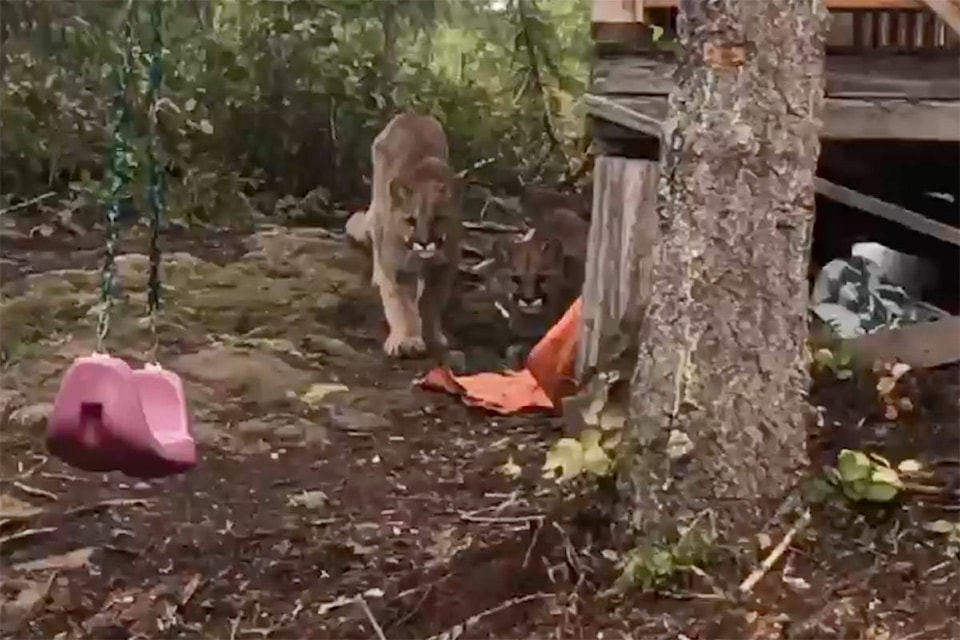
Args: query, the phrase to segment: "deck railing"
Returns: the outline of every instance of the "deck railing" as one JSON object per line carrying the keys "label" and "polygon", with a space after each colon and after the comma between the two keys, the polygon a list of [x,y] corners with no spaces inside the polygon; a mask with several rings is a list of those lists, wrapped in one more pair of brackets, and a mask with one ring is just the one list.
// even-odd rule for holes
{"label": "deck railing", "polygon": [[[878,52],[939,53],[960,49],[960,36],[922,0],[825,0],[833,18],[827,40],[828,50],[832,52],[861,52],[874,50]],[[593,0],[593,38],[598,41],[609,39],[634,39],[636,31],[632,26],[655,25],[673,33],[677,12],[678,0]],[[935,0],[943,5],[942,9],[956,21],[960,20],[960,0]]]}

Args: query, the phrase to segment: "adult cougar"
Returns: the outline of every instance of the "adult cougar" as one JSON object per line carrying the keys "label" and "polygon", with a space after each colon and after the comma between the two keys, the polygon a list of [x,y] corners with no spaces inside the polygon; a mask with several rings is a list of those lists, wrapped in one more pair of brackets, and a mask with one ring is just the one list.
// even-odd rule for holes
{"label": "adult cougar", "polygon": [[369,210],[354,214],[347,222],[346,231],[351,240],[372,248],[373,264],[372,283],[378,287],[390,332],[382,349],[390,357],[421,355],[429,345],[444,347],[448,344],[441,325],[441,317],[457,274],[463,230],[460,213],[461,183],[448,164],[448,144],[443,128],[434,117],[409,112],[395,116],[372,143],[372,196]]}

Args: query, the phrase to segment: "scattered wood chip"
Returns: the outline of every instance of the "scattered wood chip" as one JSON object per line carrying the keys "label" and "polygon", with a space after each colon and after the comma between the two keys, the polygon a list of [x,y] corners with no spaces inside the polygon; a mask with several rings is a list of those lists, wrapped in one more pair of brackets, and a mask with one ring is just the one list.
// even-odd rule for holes
{"label": "scattered wood chip", "polygon": [[463,225],[465,229],[475,231],[491,233],[508,233],[519,234],[525,230],[517,226],[498,223],[491,221],[478,222],[470,221],[464,221]]}
{"label": "scattered wood chip", "polygon": [[109,499],[90,505],[85,505],[67,510],[64,514],[68,516],[79,515],[101,511],[113,507],[135,506],[146,507],[151,505],[152,501],[144,499],[136,498],[129,499],[125,498]]}
{"label": "scattered wood chip", "polygon": [[295,507],[299,506],[310,509],[319,509],[327,505],[328,501],[328,497],[323,491],[317,490],[311,491],[304,491],[288,498],[288,504]]}
{"label": "scattered wood chip", "polygon": [[7,536],[0,537],[0,545],[1,545],[24,540],[33,537],[56,531],[57,527],[44,527],[24,530],[6,535]]}
{"label": "scattered wood chip", "polygon": [[46,498],[56,502],[59,499],[57,495],[49,491],[39,488],[33,487],[19,481],[13,481],[11,484],[18,489],[30,495]]}
{"label": "scattered wood chip", "polygon": [[202,582],[202,575],[199,573],[195,573],[185,586],[180,601],[180,607],[185,606],[190,600],[196,592]]}
{"label": "scattered wood chip", "polygon": [[96,547],[84,547],[59,555],[50,556],[40,559],[19,563],[12,566],[13,571],[28,572],[53,570],[65,570],[81,568],[87,565]]}
{"label": "scattered wood chip", "polygon": [[16,521],[25,520],[35,516],[41,514],[44,510],[20,499],[6,494],[0,494],[0,521]]}
{"label": "scattered wood chip", "polygon": [[557,597],[553,594],[540,592],[510,599],[494,607],[479,613],[471,617],[443,632],[430,638],[429,640],[455,640],[461,637],[468,631],[479,623],[483,619],[515,606],[531,601]]}

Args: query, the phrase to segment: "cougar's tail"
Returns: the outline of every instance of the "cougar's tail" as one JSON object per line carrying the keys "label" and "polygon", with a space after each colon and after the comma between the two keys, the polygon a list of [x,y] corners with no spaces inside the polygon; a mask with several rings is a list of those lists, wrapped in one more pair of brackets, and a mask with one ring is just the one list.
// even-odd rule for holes
{"label": "cougar's tail", "polygon": [[370,234],[368,226],[368,212],[364,210],[356,212],[347,220],[345,227],[345,231],[348,239],[352,242],[362,246],[368,246],[370,243]]}

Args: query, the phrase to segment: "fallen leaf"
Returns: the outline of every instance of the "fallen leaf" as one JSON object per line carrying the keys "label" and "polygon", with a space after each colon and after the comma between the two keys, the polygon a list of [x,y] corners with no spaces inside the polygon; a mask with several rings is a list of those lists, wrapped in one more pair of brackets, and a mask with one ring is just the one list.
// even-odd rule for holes
{"label": "fallen leaf", "polygon": [[502,474],[511,479],[515,479],[520,476],[522,471],[520,466],[516,464],[511,455],[506,462],[499,469]]}
{"label": "fallen leaf", "polygon": [[896,378],[889,376],[882,376],[878,382],[876,388],[879,393],[883,395],[888,395],[896,388]]}
{"label": "fallen leaf", "polygon": [[583,467],[591,473],[600,476],[606,475],[609,471],[612,465],[612,460],[608,457],[603,449],[600,445],[601,433],[594,429],[587,429],[582,432],[580,438],[582,450]]}
{"label": "fallen leaf", "polygon": [[909,371],[911,370],[911,366],[905,363],[899,362],[890,367],[890,373],[896,381]]}
{"label": "fallen leaf", "polygon": [[812,586],[804,579],[800,577],[783,575],[782,578],[783,582],[790,586],[793,589],[797,591],[808,591]]}
{"label": "fallen leaf", "polygon": [[960,529],[960,524],[952,523],[946,520],[941,519],[935,521],[924,523],[923,528],[927,531],[944,534],[949,533],[955,529]]}
{"label": "fallen leaf", "polygon": [[311,491],[305,491],[288,499],[288,504],[295,507],[300,506],[310,509],[318,509],[324,507],[328,501],[328,496],[322,491],[316,489]]}
{"label": "fallen leaf", "polygon": [[558,481],[562,482],[579,475],[583,467],[583,450],[580,442],[572,438],[561,438],[551,448],[548,452],[542,469],[549,474],[554,474],[558,468],[561,472]]}
{"label": "fallen leaf", "polygon": [[914,473],[918,472],[922,469],[922,465],[919,461],[912,459],[907,459],[900,462],[897,467],[900,472],[905,473]]}
{"label": "fallen leaf", "polygon": [[318,408],[324,398],[334,393],[350,391],[346,385],[335,383],[315,383],[301,396],[301,400],[306,404],[313,409]]}

